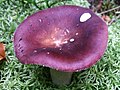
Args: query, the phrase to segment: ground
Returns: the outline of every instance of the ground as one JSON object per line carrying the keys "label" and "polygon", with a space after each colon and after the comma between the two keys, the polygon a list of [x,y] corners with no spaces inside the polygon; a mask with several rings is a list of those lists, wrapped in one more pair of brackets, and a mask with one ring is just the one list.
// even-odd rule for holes
{"label": "ground", "polygon": [[6,60],[8,60],[0,64],[0,89],[3,90],[120,90],[120,19],[119,19],[114,23],[108,27],[109,36],[108,45],[107,49],[104,55],[99,62],[95,63],[97,64],[95,65],[90,68],[89,69],[74,73],[73,76],[71,84],[67,86],[61,87],[59,87],[55,85],[51,82],[51,80],[49,72],[49,68],[36,65],[24,65],[19,62],[15,56],[13,48],[13,44],[12,39],[13,41],[13,35],[16,28],[27,16],[32,14],[40,9],[44,9],[50,7],[52,7],[65,4],[79,5],[80,6],[88,7],[90,5],[84,0],[69,0],[66,2],[60,2],[56,4],[52,4],[51,6],[48,6],[47,3],[42,3],[42,0],[41,1],[42,4],[37,4],[33,2],[35,0],[1,0],[0,3],[0,42],[4,43],[6,47]]}

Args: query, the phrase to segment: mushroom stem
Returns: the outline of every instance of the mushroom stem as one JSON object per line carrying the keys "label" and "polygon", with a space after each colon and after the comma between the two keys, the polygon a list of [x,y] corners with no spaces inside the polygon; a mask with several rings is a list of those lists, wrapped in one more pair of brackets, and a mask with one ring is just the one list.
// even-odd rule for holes
{"label": "mushroom stem", "polygon": [[51,79],[52,77],[52,82],[57,85],[61,86],[70,84],[71,79],[73,72],[64,72],[52,69],[50,69]]}

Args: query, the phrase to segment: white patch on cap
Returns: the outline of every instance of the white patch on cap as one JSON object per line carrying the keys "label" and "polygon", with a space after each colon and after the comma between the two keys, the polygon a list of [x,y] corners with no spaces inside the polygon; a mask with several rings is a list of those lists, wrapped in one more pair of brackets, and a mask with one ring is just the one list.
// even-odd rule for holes
{"label": "white patch on cap", "polygon": [[60,46],[61,42],[60,40],[57,40],[53,42],[57,45],[55,46]]}
{"label": "white patch on cap", "polygon": [[50,52],[47,52],[47,54],[50,54]]}
{"label": "white patch on cap", "polygon": [[38,52],[36,51],[38,50],[34,50],[34,53]]}
{"label": "white patch on cap", "polygon": [[66,32],[69,33],[69,31],[70,30],[66,29]]}
{"label": "white patch on cap", "polygon": [[80,22],[84,22],[91,18],[91,14],[89,13],[83,13],[80,17]]}
{"label": "white patch on cap", "polygon": [[74,41],[73,37],[71,40],[70,38],[70,42],[73,42]]}
{"label": "white patch on cap", "polygon": [[80,34],[78,33],[74,34],[76,35]]}
{"label": "white patch on cap", "polygon": [[42,22],[41,18],[40,20],[39,18],[39,22]]}
{"label": "white patch on cap", "polygon": [[62,50],[62,48],[58,49],[61,50]]}
{"label": "white patch on cap", "polygon": [[67,40],[62,43],[65,44],[69,42]]}

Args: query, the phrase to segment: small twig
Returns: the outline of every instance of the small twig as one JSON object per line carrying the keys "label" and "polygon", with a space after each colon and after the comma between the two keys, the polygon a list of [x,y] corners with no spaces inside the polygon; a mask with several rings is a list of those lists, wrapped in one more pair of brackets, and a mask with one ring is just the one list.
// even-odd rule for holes
{"label": "small twig", "polygon": [[100,13],[100,14],[104,14],[112,11],[116,9],[119,9],[120,7],[120,6],[113,8],[106,11]]}
{"label": "small twig", "polygon": [[116,16],[118,17],[112,19],[110,23],[108,25],[110,26],[113,22],[117,21],[120,17],[120,15]]}
{"label": "small twig", "polygon": [[114,13],[119,14],[120,14],[120,11],[118,11]]}

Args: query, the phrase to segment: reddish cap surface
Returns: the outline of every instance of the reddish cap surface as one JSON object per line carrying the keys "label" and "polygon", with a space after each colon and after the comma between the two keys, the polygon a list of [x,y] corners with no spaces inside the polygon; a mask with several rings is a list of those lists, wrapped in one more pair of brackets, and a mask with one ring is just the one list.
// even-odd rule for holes
{"label": "reddish cap surface", "polygon": [[53,68],[61,71],[65,71],[72,72],[85,69],[91,66],[97,62],[101,57],[106,49],[108,37],[108,33],[107,26],[104,21],[94,14],[91,10],[77,6],[72,6],[69,5],[65,6],[61,6],[48,9],[37,12],[30,16],[21,23],[16,30],[14,36],[14,50],[17,57],[21,63],[26,64],[34,64],[43,65],[47,67]]}

